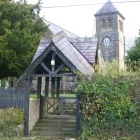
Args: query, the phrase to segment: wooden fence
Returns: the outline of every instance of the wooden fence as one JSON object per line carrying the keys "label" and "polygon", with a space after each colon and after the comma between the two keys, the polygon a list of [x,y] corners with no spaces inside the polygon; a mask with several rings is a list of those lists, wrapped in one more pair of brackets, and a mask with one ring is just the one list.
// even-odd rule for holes
{"label": "wooden fence", "polygon": [[10,107],[19,108],[23,108],[23,101],[24,89],[22,88],[16,88],[18,89],[14,88],[9,88],[7,89],[0,89],[0,108],[12,108]]}

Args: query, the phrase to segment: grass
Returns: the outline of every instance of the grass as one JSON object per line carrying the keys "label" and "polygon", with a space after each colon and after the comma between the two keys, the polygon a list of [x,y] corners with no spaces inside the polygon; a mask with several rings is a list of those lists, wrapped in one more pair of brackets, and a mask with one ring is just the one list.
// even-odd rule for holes
{"label": "grass", "polygon": [[[76,97],[76,94],[68,93],[63,94],[65,93],[62,94],[61,92],[60,97]],[[37,94],[32,94],[34,93],[30,94],[30,98],[37,98]],[[51,97],[51,94],[49,94],[49,97]]]}

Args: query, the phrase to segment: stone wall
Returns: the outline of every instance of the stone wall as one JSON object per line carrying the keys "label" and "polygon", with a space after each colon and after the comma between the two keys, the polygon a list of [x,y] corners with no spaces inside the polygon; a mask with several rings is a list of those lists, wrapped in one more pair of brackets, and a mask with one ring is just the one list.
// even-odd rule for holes
{"label": "stone wall", "polygon": [[29,114],[29,130],[30,132],[33,128],[35,124],[38,120],[39,116],[39,112],[40,100],[38,99],[32,99],[30,98]]}

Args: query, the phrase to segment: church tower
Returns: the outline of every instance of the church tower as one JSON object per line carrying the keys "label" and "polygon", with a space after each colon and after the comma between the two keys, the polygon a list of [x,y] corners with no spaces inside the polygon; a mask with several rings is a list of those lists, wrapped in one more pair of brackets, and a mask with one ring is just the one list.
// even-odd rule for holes
{"label": "church tower", "polygon": [[125,19],[123,15],[119,12],[110,0],[108,0],[102,7],[95,15],[96,21],[96,35],[98,39],[98,45],[101,52],[102,56],[105,62],[106,61],[110,61],[114,59],[118,59],[119,61],[119,67],[120,69],[124,69],[124,63],[125,45],[125,41],[123,28],[124,20]]}

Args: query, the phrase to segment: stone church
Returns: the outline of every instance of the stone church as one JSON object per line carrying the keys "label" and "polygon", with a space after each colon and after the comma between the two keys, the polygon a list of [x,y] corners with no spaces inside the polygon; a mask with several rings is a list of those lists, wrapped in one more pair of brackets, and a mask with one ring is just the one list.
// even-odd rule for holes
{"label": "stone church", "polygon": [[[120,69],[124,69],[124,64],[125,44],[125,39],[123,30],[124,20],[125,19],[123,15],[118,11],[111,1],[112,0],[108,0],[95,14],[96,22],[96,32],[95,36],[88,38],[82,38],[68,31],[49,21],[45,20],[46,25],[50,26],[49,27],[50,32],[51,36],[53,36],[61,32],[62,33],[63,32],[67,38],[70,43],[86,58],[90,65],[94,65],[95,62],[97,62],[101,65],[104,65],[105,60],[106,61],[110,61],[117,58],[119,61],[119,67]],[[37,56],[38,51],[40,51],[40,47],[39,47],[35,55],[33,60],[35,60]]]}
{"label": "stone church", "polygon": [[[83,75],[87,77],[87,78],[92,76],[94,72],[94,67],[95,63],[98,63],[100,67],[104,67],[106,61],[110,62],[114,59],[119,59],[119,66],[120,70],[124,69],[125,39],[123,29],[124,20],[124,16],[119,12],[110,0],[109,0],[95,13],[96,23],[96,32],[95,36],[87,38],[88,37],[82,38],[76,35],[49,21],[45,20],[44,21],[48,27],[48,31],[46,33],[47,36],[42,37],[38,48],[33,58],[32,62],[23,75],[19,78],[18,83],[22,82],[28,77],[37,78],[41,77],[45,77],[45,83],[51,82],[52,87],[57,89],[57,84],[58,86],[61,80],[68,77],[75,77],[75,71],[79,71]],[[62,89],[65,85],[65,89],[68,89],[64,83]]]}

